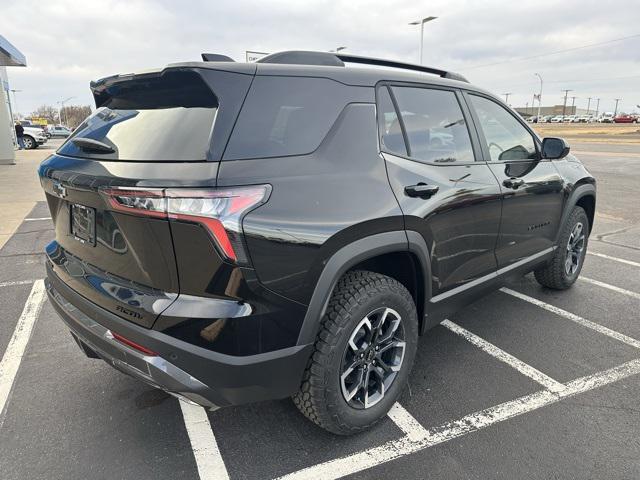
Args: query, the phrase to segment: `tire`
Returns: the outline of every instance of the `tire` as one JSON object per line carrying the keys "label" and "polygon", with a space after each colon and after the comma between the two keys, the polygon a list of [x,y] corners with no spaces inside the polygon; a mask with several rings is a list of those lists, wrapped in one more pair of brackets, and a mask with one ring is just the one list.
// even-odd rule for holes
{"label": "tire", "polygon": [[[344,435],[354,434],[368,429],[385,416],[403,390],[414,361],[417,346],[418,322],[415,304],[410,294],[404,286],[390,277],[367,271],[352,271],[342,276],[335,288],[322,321],[312,354],[304,374],[300,390],[293,397],[293,402],[304,415],[319,426],[335,434]],[[369,380],[367,396],[358,379]],[[387,338],[390,346],[383,344]]]}
{"label": "tire", "polygon": [[561,290],[567,289],[572,286],[579,276],[583,265],[588,243],[589,221],[585,211],[577,205],[571,212],[562,228],[558,245],[550,262],[543,267],[534,271],[536,280],[543,286],[554,289]]}
{"label": "tire", "polygon": [[23,141],[25,150],[33,149],[36,148],[37,144],[35,140],[31,136],[25,135],[23,137]]}

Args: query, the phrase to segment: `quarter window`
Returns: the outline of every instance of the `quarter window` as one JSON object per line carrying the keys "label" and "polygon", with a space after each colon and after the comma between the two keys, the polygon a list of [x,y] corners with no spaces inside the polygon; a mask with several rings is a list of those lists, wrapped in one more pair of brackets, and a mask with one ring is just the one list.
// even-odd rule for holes
{"label": "quarter window", "polygon": [[403,156],[407,156],[405,141],[396,111],[392,101],[387,87],[382,87],[379,91],[379,121],[381,133],[381,142],[384,150],[389,152],[398,154]]}
{"label": "quarter window", "polygon": [[446,163],[453,162],[473,162],[474,158],[471,142],[465,119],[454,91],[434,89],[409,87],[392,87],[403,122],[409,145],[409,153],[410,157],[426,162]]}
{"label": "quarter window", "polygon": [[537,151],[533,137],[527,129],[510,113],[504,107],[489,99],[475,95],[470,95],[471,102],[477,114],[489,150],[491,161],[502,161],[536,159]]}

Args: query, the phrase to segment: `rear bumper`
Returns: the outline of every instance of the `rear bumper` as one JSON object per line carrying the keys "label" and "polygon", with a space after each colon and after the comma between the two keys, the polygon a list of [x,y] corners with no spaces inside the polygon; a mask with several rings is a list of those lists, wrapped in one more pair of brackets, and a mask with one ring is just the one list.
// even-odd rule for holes
{"label": "rear bumper", "polygon": [[[157,331],[146,329],[125,320],[92,303],[68,287],[49,268],[46,286],[50,301],[81,347],[88,356],[101,358],[117,369],[149,384],[208,408],[212,408],[288,397],[298,390],[311,350],[311,345],[302,345],[263,354],[244,357],[236,357],[212,352],[176,339]],[[157,356],[149,356],[114,339],[111,332],[117,333],[157,353]]]}

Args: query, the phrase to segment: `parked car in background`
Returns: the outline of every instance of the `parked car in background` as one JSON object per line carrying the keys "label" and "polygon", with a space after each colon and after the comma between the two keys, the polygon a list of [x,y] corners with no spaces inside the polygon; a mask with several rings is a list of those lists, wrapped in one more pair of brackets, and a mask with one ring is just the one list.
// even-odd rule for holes
{"label": "parked car in background", "polygon": [[564,121],[564,117],[562,115],[559,115],[555,116],[550,119],[550,123],[561,123]]}
{"label": "parked car in background", "polygon": [[540,123],[550,123],[550,122],[553,117],[553,115],[546,115],[541,117]]}
{"label": "parked car in background", "polygon": [[569,115],[564,117],[564,122],[572,123],[576,123],[578,122],[578,118],[577,115]]}
{"label": "parked car in background", "polygon": [[626,114],[622,114],[617,116],[613,119],[614,123],[638,123],[638,118],[634,116]]}
{"label": "parked car in background", "polygon": [[590,115],[582,115],[578,117],[578,123],[587,123],[590,121],[591,117]]}
{"label": "parked car in background", "polygon": [[25,149],[34,149],[43,144],[47,142],[48,139],[43,128],[40,126],[23,126],[24,130],[23,140]]}
{"label": "parked car in background", "polygon": [[610,112],[606,112],[601,115],[598,121],[601,123],[612,123],[614,119],[614,114]]}
{"label": "parked car in background", "polygon": [[72,130],[65,126],[57,125],[55,126],[49,126],[48,130],[51,136],[51,137],[64,138],[65,138],[72,134]]}

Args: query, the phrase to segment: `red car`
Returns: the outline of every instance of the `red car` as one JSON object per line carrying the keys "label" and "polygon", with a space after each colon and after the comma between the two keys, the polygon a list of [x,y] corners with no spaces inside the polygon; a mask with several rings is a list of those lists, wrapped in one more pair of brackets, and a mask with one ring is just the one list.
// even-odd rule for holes
{"label": "red car", "polygon": [[614,122],[617,123],[638,123],[639,121],[638,116],[626,115],[619,115],[614,118]]}

